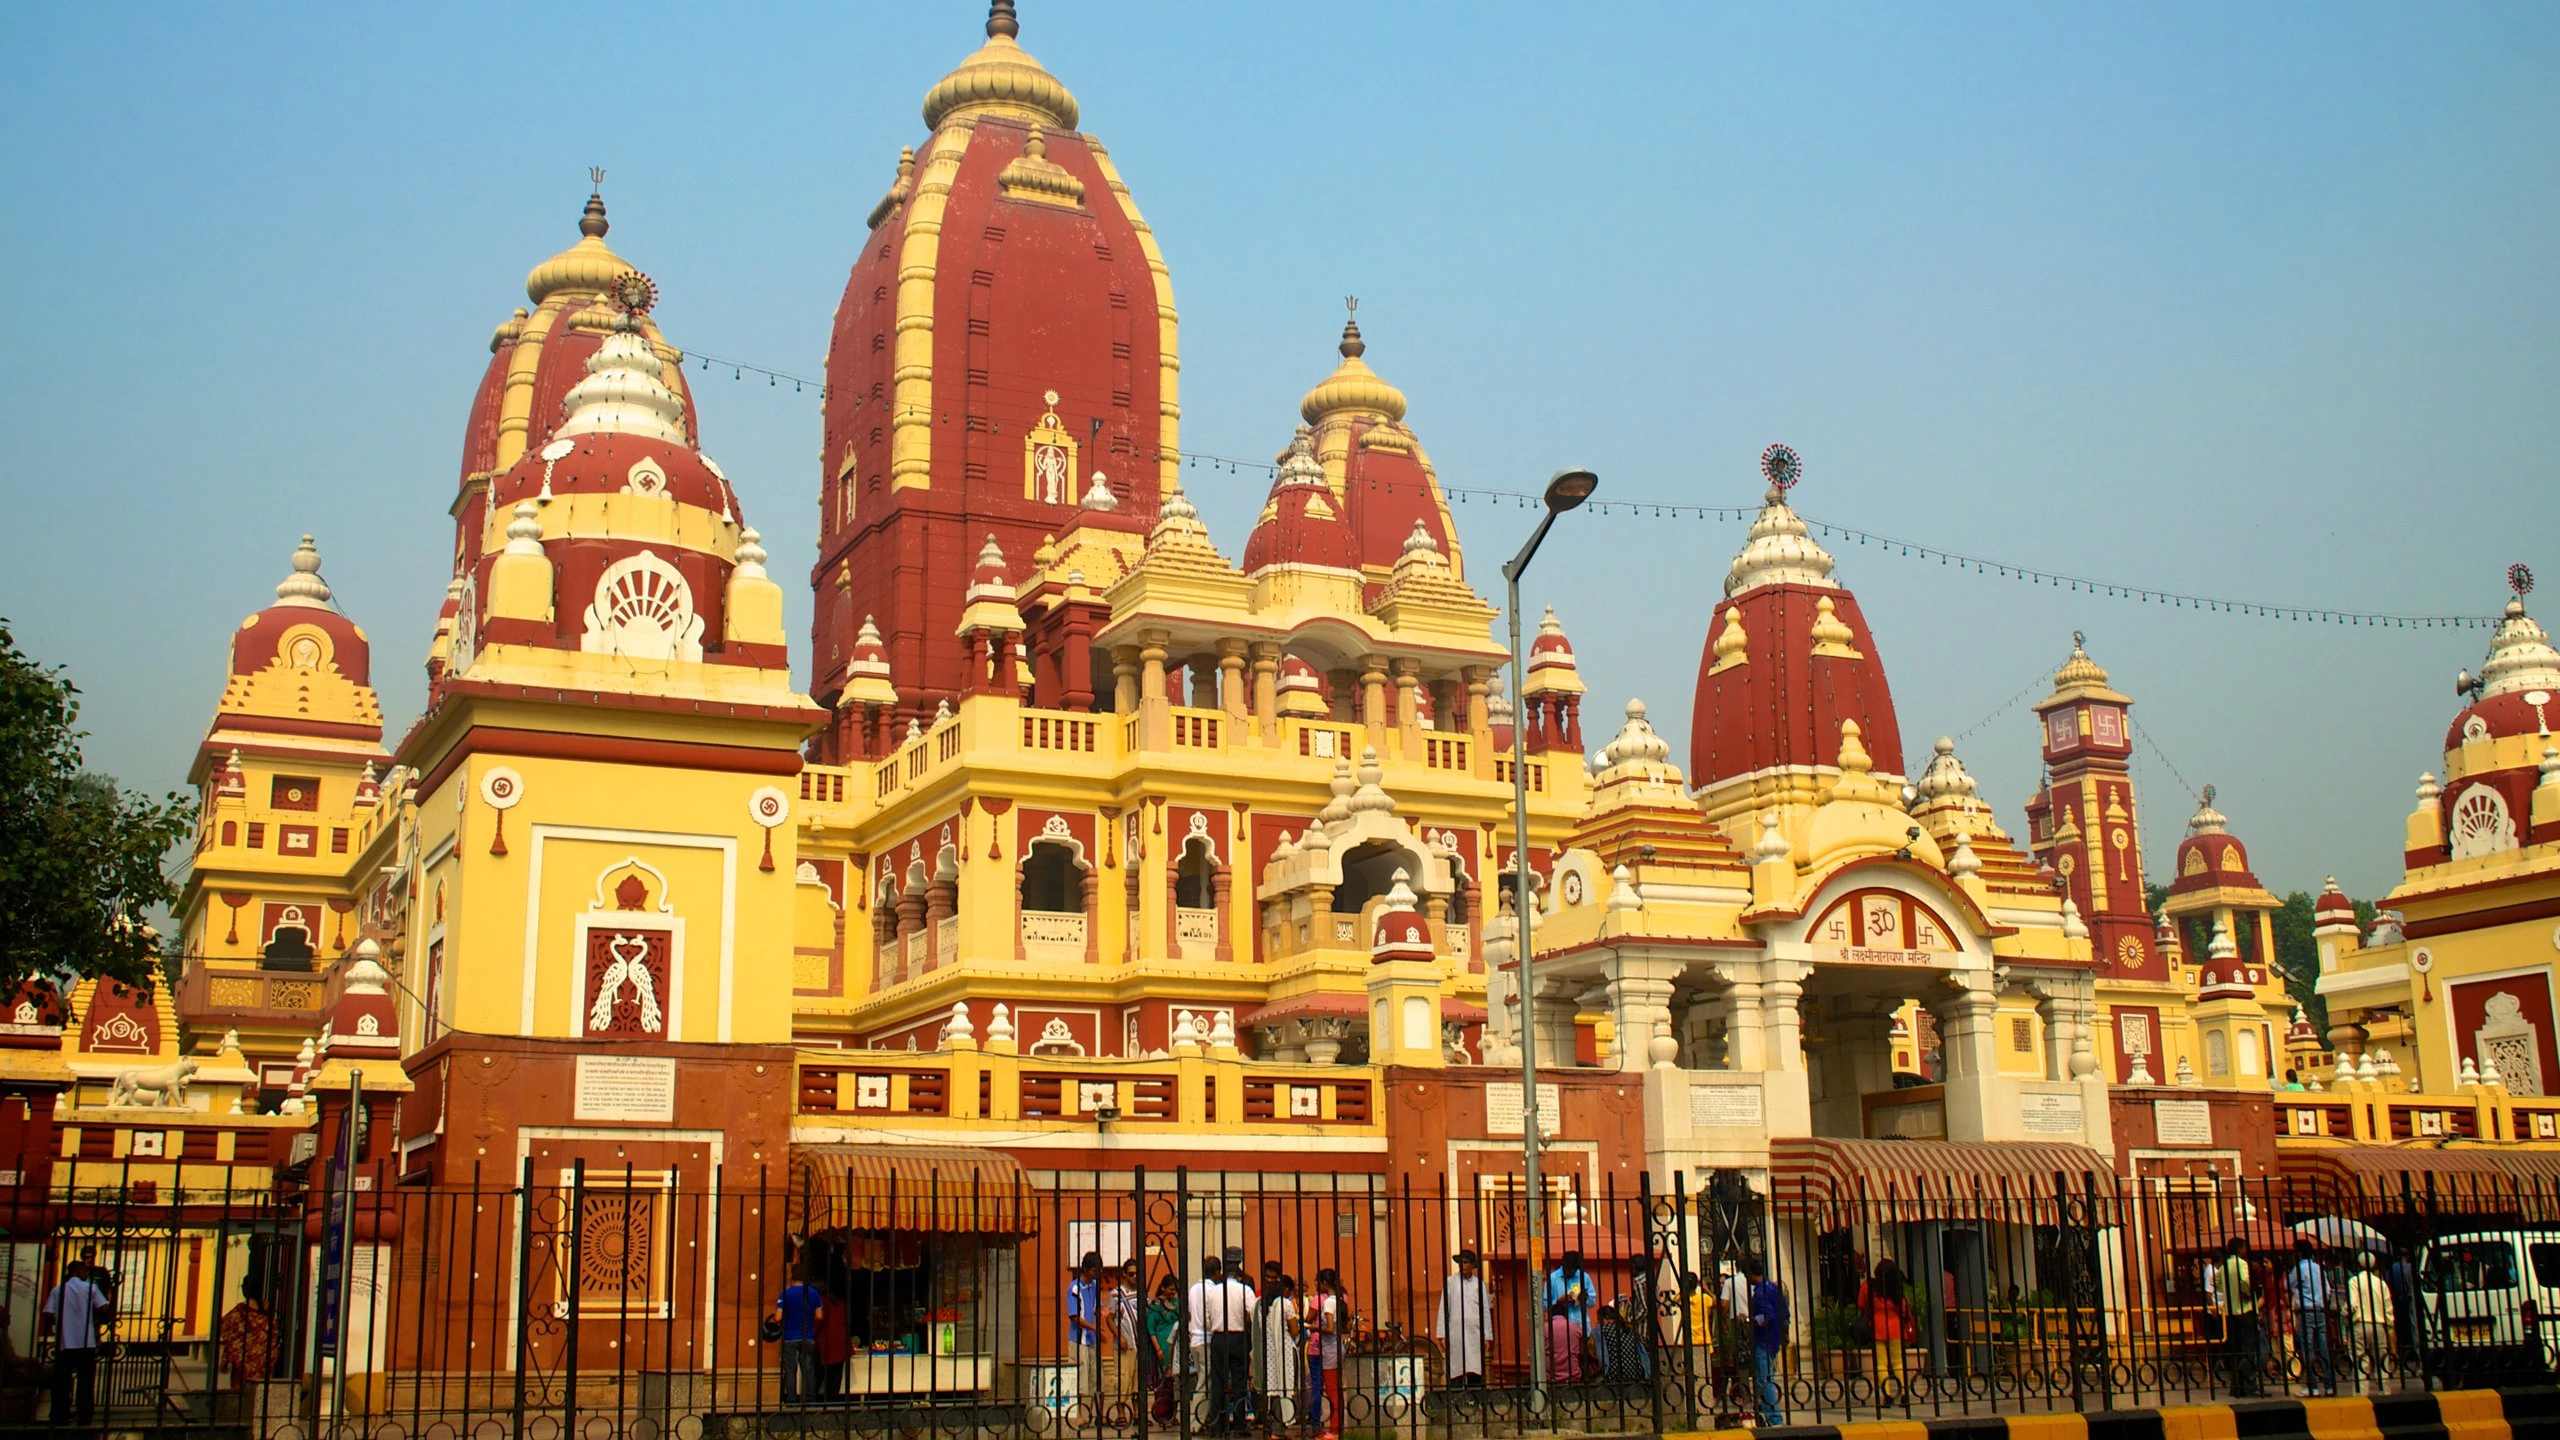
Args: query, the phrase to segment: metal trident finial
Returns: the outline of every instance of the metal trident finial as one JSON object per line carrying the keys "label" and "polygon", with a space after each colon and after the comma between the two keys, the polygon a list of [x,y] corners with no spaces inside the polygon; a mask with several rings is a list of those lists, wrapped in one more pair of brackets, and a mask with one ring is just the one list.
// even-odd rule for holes
{"label": "metal trident finial", "polygon": [[601,166],[591,166],[588,171],[591,182],[591,187],[599,192],[606,175],[606,169]]}
{"label": "metal trident finial", "polygon": [[2085,637],[2082,631],[2075,629],[2072,633],[2072,638],[2075,650],[2085,648]]}
{"label": "metal trident finial", "polygon": [[1346,311],[1355,315],[1359,303],[1357,295],[1345,295]]}

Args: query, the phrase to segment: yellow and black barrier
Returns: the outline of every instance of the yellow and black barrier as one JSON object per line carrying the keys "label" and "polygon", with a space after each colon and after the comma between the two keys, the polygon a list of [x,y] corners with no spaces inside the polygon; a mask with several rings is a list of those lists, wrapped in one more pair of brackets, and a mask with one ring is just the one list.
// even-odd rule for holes
{"label": "yellow and black barrier", "polygon": [[1897,1440],[2560,1440],[2560,1388],[2537,1387],[2500,1390],[2461,1390],[2383,1396],[2249,1400],[2098,1412],[1879,1421],[1672,1433],[1665,1440]]}

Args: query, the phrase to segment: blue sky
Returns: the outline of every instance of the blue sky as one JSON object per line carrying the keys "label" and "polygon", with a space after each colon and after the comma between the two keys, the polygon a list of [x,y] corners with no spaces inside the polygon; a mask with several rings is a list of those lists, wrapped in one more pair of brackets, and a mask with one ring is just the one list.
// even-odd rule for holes
{"label": "blue sky", "polygon": [[[1343,293],[1358,292],[1371,362],[1412,397],[1411,419],[1450,484],[1527,489],[1567,462],[1596,468],[1613,497],[1747,505],[1759,448],[1781,438],[1804,453],[1806,514],[2064,572],[2297,605],[2490,615],[2514,559],[2560,580],[2554,333],[2560,333],[2560,9],[2544,5],[1722,6],[1027,4],[1023,41],[1075,90],[1165,245],[1182,314],[1187,448],[1265,457],[1285,441],[1300,393],[1329,369]],[[219,690],[229,630],[268,597],[299,532],[317,531],[340,602],[368,627],[394,735],[413,716],[450,533],[446,515],[470,390],[528,266],[572,238],[588,164],[606,165],[616,248],[658,277],[676,343],[815,376],[845,269],[929,85],[976,43],[982,10],[960,0],[927,6],[9,7],[0,377],[12,437],[0,601],[27,649],[69,663],[90,696],[91,760],[137,785],[175,785]],[[1875,628],[1913,748],[1975,724],[2057,662],[2082,628],[2155,742],[2137,767],[2154,872],[2207,780],[2273,888],[2389,885],[2417,772],[2439,768],[2453,670],[2479,661],[2486,633],[2342,628],[2176,610],[1986,579],[1849,543],[1834,547]],[[1682,753],[1704,623],[1742,525],[1580,515],[1561,525],[1530,586],[1561,610],[1591,682],[1595,748],[1625,695],[1642,695]],[[787,574],[813,553],[816,397],[753,379],[703,385],[703,431]],[[1961,751],[2013,828],[2036,765],[2023,704],[1971,730]],[[1194,490],[1225,549],[1240,549],[1264,480],[1203,472]],[[1457,511],[1481,589],[1529,516],[1472,504]]]}

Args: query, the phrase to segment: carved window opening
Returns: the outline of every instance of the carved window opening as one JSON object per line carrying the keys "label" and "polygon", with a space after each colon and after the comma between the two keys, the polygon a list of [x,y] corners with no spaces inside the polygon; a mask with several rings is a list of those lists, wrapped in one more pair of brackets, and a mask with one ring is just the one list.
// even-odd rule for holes
{"label": "carved window opening", "polygon": [[1369,900],[1389,892],[1399,868],[1407,873],[1409,884],[1417,883],[1426,872],[1419,859],[1404,848],[1385,841],[1372,841],[1356,848],[1343,859],[1343,881],[1335,892],[1332,909],[1336,913],[1357,914]]}
{"label": "carved window opening", "polygon": [[285,924],[276,927],[262,951],[262,966],[268,969],[307,972],[312,969],[315,956],[308,929],[299,925]]}
{"label": "carved window opening", "polygon": [[1021,906],[1027,912],[1083,914],[1084,908],[1079,864],[1072,846],[1052,840],[1035,840],[1022,865]]}
{"label": "carved window opening", "polygon": [[1176,906],[1189,909],[1209,909],[1215,904],[1214,882],[1218,867],[1215,857],[1209,853],[1209,843],[1204,837],[1195,837],[1185,842],[1176,877]]}

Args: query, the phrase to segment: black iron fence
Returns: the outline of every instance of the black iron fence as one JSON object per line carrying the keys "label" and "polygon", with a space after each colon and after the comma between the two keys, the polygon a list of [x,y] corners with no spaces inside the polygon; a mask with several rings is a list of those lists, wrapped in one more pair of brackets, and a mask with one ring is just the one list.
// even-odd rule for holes
{"label": "black iron fence", "polygon": [[[0,1426],[81,1417],[80,1370],[92,1369],[89,1418],[125,1429],[208,1429],[281,1437],[625,1439],[792,1432],[1147,1437],[1570,1429],[1611,1432],[2152,1405],[2258,1393],[2346,1393],[2538,1380],[2560,1355],[2560,1191],[2470,1177],[2326,1182],[2058,1175],[2034,1184],[1940,1186],[1906,1194],[1790,1179],[1555,1191],[1545,1201],[1543,1254],[1531,1255],[1527,1202],[1515,1183],[1424,1189],[1375,1177],[1146,1171],[1033,1184],[856,1165],[751,1174],[546,1163],[539,1154],[514,1174],[461,1185],[365,1189],[16,1192],[0,1208]],[[67,1347],[48,1307],[83,1283],[107,1304],[95,1348]],[[1547,1373],[1531,1374],[1532,1333],[1550,1341]]]}

